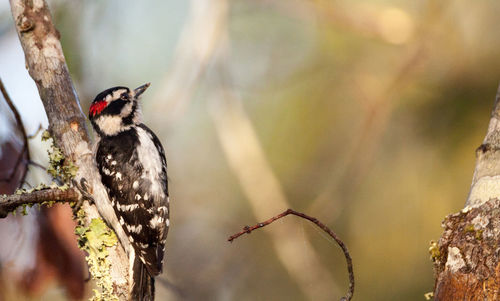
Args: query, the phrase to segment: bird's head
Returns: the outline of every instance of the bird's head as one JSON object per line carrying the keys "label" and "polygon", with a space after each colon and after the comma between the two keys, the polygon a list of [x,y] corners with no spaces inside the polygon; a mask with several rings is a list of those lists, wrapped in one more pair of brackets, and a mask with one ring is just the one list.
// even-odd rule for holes
{"label": "bird's head", "polygon": [[138,101],[141,94],[151,85],[148,83],[132,90],[126,87],[119,86],[107,89],[96,96],[91,105],[89,111],[89,118],[94,128],[99,135],[104,136],[112,136],[129,129],[133,126],[141,123],[141,110]]}

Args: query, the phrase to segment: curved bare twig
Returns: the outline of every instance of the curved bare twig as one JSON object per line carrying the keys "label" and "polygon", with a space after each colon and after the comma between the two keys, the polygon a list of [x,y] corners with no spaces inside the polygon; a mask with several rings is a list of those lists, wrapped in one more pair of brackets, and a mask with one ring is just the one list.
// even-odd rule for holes
{"label": "curved bare twig", "polygon": [[355,283],[353,270],[352,259],[348,250],[344,242],[328,227],[316,218],[312,217],[300,212],[298,212],[292,209],[287,209],[287,210],[265,221],[250,227],[246,225],[243,230],[229,237],[228,240],[230,242],[244,234],[249,234],[253,231],[260,228],[264,227],[270,224],[279,219],[291,214],[306,219],[310,221],[316,225],[334,239],[341,248],[343,252],[346,259],[347,267],[349,275],[349,289],[345,297],[341,298],[341,300],[351,300],[354,292],[354,287]]}

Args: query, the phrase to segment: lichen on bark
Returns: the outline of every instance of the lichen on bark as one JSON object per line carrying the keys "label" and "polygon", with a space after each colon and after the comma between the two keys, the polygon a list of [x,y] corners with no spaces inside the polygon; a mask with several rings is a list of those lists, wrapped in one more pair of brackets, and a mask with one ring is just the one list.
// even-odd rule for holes
{"label": "lichen on bark", "polygon": [[97,301],[120,300],[114,293],[113,286],[113,281],[111,277],[110,270],[111,263],[108,259],[109,254],[108,247],[114,246],[119,242],[114,232],[108,228],[103,220],[99,218],[92,218],[88,226],[85,226],[85,215],[84,211],[80,209],[77,213],[77,219],[78,225],[75,229],[75,233],[79,239],[78,241],[80,249],[84,250],[87,254],[86,258],[92,278],[96,281],[98,289],[94,289],[94,296],[89,300]]}
{"label": "lichen on bark", "polygon": [[443,222],[444,232],[438,243],[438,249],[432,248],[433,253],[440,256],[432,256],[435,267],[436,276],[435,300],[450,300],[451,295],[456,300],[478,300],[484,298],[488,300],[497,300],[500,292],[500,243],[499,239],[500,227],[500,199],[490,199],[489,201],[477,207],[466,210],[447,216]]}
{"label": "lichen on bark", "polygon": [[53,178],[59,179],[65,183],[67,183],[77,175],[78,168],[71,159],[65,157],[63,152],[54,143],[54,141],[50,135],[49,131],[46,130],[42,135],[42,141],[46,141],[50,143],[48,150],[49,164],[47,171]]}

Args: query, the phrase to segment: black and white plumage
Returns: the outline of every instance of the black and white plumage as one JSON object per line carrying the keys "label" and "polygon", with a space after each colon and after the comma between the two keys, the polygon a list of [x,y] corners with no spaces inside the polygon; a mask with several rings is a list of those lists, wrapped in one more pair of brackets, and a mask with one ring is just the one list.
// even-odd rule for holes
{"label": "black and white plumage", "polygon": [[[134,90],[123,87],[115,87],[104,91],[97,95],[90,108],[89,118],[99,138],[96,150],[96,162],[101,175],[103,184],[108,188],[109,196],[117,217],[129,239],[133,248],[129,253],[132,281],[132,299],[149,300],[154,299],[154,277],[161,273],[165,249],[165,243],[169,227],[169,199],[167,177],[167,167],[164,150],[158,138],[141,120],[141,114],[138,98],[150,84],[146,84]],[[143,296],[139,295],[143,285],[153,285],[153,291],[152,296]]]}

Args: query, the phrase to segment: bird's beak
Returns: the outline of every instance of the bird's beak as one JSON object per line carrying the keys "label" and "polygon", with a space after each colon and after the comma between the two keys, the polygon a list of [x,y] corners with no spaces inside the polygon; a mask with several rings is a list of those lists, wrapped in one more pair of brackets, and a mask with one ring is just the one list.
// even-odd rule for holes
{"label": "bird's beak", "polygon": [[150,85],[150,83],[147,83],[135,89],[134,90],[135,98],[137,99]]}

